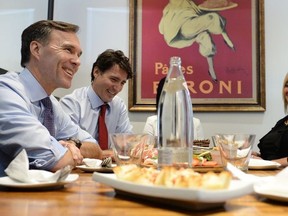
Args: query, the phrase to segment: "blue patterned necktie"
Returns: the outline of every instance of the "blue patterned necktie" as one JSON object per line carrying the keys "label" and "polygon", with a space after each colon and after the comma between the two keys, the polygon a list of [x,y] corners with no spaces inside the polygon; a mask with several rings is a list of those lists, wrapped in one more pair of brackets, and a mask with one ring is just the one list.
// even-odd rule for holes
{"label": "blue patterned necktie", "polygon": [[50,135],[54,137],[55,135],[54,117],[52,103],[49,97],[47,97],[43,99],[42,98],[41,102],[45,108],[43,113],[44,115],[43,125],[47,128],[50,133]]}

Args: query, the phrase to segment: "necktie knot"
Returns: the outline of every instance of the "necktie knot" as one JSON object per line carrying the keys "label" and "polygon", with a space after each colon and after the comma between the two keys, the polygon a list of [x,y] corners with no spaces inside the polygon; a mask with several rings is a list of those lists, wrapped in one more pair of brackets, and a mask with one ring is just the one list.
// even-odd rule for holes
{"label": "necktie knot", "polygon": [[52,107],[52,103],[49,97],[45,97],[47,98],[42,99],[41,102],[46,109],[50,109],[51,111]]}
{"label": "necktie knot", "polygon": [[107,107],[107,104],[102,104],[104,105],[101,105],[100,115],[105,115]]}

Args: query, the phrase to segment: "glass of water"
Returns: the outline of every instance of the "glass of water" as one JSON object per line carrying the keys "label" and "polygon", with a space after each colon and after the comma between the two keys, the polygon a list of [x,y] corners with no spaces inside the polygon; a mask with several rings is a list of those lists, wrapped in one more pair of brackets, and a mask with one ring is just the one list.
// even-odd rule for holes
{"label": "glass of water", "polygon": [[212,137],[212,139],[214,143],[219,149],[222,162],[223,166],[226,167],[227,163],[228,162],[235,166],[236,167],[245,172],[248,170],[249,161],[251,156],[256,135],[252,134],[244,134],[238,133],[240,134],[234,133],[236,134],[216,134],[216,135]]}

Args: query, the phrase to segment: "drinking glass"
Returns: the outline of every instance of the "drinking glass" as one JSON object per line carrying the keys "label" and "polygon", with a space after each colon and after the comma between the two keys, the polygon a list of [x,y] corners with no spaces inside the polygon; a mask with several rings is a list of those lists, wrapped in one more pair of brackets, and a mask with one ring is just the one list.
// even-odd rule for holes
{"label": "drinking glass", "polygon": [[252,151],[256,135],[252,134],[215,134],[217,135],[211,137],[215,145],[218,146],[223,166],[226,167],[228,161],[230,163],[241,170],[245,172],[248,170],[248,166]]}
{"label": "drinking glass", "polygon": [[110,140],[111,142],[114,155],[115,161],[118,166],[130,164],[135,164],[140,166],[142,162],[142,155],[144,150],[147,145],[152,147],[153,149],[155,141],[155,137],[152,136],[147,134],[139,134],[117,133],[112,133],[114,134],[109,134]]}

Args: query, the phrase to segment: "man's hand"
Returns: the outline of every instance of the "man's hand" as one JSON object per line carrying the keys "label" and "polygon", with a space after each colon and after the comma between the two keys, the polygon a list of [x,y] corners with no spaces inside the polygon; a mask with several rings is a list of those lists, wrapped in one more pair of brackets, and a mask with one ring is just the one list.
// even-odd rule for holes
{"label": "man's hand", "polygon": [[78,165],[82,164],[83,158],[82,154],[81,153],[80,149],[78,149],[73,141],[66,141],[60,140],[62,141],[58,141],[65,147],[68,148],[68,149],[71,153],[73,159],[75,163],[75,166]]}
{"label": "man's hand", "polygon": [[114,158],[114,154],[112,149],[106,149],[108,150],[103,150],[102,153],[102,159],[104,159],[108,157],[111,157],[113,161],[115,161]]}

